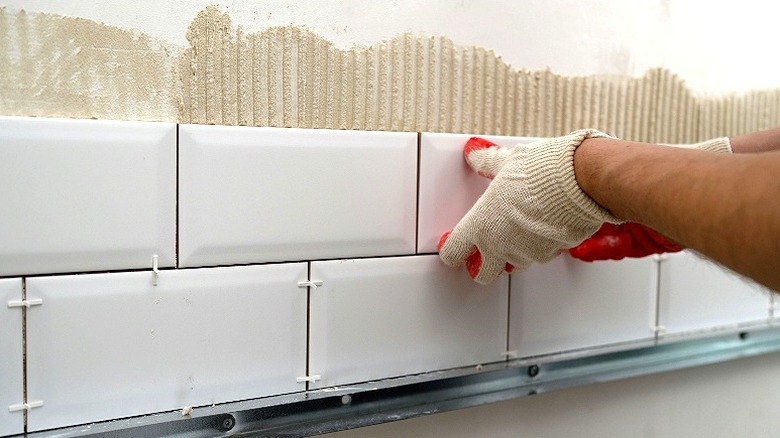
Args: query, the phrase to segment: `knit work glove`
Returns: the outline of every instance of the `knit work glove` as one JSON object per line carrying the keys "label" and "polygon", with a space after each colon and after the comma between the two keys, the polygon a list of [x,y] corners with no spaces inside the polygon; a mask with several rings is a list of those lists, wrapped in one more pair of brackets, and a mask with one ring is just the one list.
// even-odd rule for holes
{"label": "knit work glove", "polygon": [[681,251],[683,248],[672,240],[649,228],[634,222],[628,222],[621,224],[604,223],[596,233],[575,247],[567,250],[571,256],[580,260],[590,262],[604,260],[620,260],[624,258],[638,258],[653,254]]}
{"label": "knit work glove", "polygon": [[469,273],[479,283],[488,284],[507,268],[507,263],[522,269],[533,262],[544,263],[558,255],[562,249],[576,245],[595,232],[604,222],[617,223],[622,222],[600,206],[579,188],[574,173],[574,152],[584,139],[610,136],[595,130],[579,130],[565,136],[543,140],[513,148],[503,148],[480,139],[471,139],[464,149],[465,161],[479,174],[494,179],[472,208],[449,234],[445,234],[440,241],[439,252],[441,259],[450,266],[458,266],[467,261]]}
{"label": "knit work glove", "polygon": [[720,138],[717,138],[694,144],[682,144],[668,145],[670,146],[680,148],[693,149],[721,153],[732,153],[731,143],[728,137],[724,137]]}
{"label": "knit work glove", "polygon": [[[577,246],[568,250],[571,256],[584,261],[613,260],[619,260],[625,258],[637,258],[660,253],[681,251],[683,248],[672,240],[653,230],[637,223],[629,222],[617,225],[606,223],[593,235]],[[677,147],[721,153],[732,153],[729,139],[725,137],[690,145],[671,145]]]}

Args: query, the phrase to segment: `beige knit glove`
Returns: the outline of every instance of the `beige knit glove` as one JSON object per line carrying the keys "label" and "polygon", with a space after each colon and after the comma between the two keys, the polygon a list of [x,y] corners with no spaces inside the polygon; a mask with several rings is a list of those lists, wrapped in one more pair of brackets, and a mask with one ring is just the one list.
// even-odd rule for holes
{"label": "beige knit glove", "polygon": [[689,149],[694,149],[707,151],[721,153],[732,153],[732,149],[730,143],[729,137],[723,137],[721,138],[717,138],[694,144],[673,144],[668,146]]}
{"label": "beige knit glove", "polygon": [[580,189],[575,178],[573,161],[575,149],[587,138],[610,136],[595,130],[579,130],[565,136],[539,141],[509,149],[490,144],[464,151],[468,164],[481,175],[494,178],[490,185],[471,209],[450,233],[442,236],[439,247],[440,258],[449,266],[458,266],[466,262],[470,274],[479,283],[489,283],[511,265],[522,269],[533,262],[544,263],[556,257],[561,250],[578,244],[591,235],[605,222],[617,223],[622,222],[601,207]]}

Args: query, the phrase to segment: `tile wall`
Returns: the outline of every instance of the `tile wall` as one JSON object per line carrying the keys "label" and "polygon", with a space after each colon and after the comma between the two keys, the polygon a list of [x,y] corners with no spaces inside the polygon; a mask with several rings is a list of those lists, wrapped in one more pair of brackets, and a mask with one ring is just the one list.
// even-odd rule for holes
{"label": "tile wall", "polygon": [[[559,354],[625,348],[672,339],[770,324],[772,301],[767,292],[687,253],[614,262],[583,263],[566,257],[502,278],[488,286],[475,285],[464,271],[443,266],[435,255],[437,238],[456,223],[489,183],[468,170],[461,156],[465,135],[234,127],[1,117],[0,130],[0,297],[9,304],[0,308],[0,436],[151,413],[303,391],[518,358],[553,360]],[[507,146],[533,139],[488,137]]]}

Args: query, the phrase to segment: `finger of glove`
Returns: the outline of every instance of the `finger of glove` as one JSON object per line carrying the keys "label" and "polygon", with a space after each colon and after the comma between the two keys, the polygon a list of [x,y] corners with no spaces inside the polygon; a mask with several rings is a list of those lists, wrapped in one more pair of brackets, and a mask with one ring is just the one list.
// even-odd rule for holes
{"label": "finger of glove", "polygon": [[[478,249],[475,249],[473,253],[468,256],[466,260],[466,266],[467,270],[472,278],[476,277],[479,271],[481,264],[482,259],[481,254]],[[508,273],[513,273],[515,266],[507,262],[504,267],[504,271]]]}
{"label": "finger of glove", "polygon": [[459,266],[465,262],[470,255],[476,251],[476,246],[463,239],[456,235],[453,235],[453,231],[448,232],[443,234],[438,244],[439,254],[440,257],[444,263],[450,266]]}
{"label": "finger of glove", "polygon": [[[466,266],[472,278],[475,276],[478,271],[481,264],[481,254],[478,249],[474,248],[471,254],[468,255],[466,259]],[[452,229],[442,235],[437,245],[437,249],[440,251],[452,231]],[[506,263],[504,270],[508,273],[512,273],[516,267],[510,263]],[[473,273],[472,275],[470,269],[474,269]]]}
{"label": "finger of glove", "polygon": [[472,279],[477,276],[481,267],[482,262],[482,258],[481,254],[478,249],[475,249],[473,253],[468,256],[465,263],[466,269]]}
{"label": "finger of glove", "polygon": [[650,230],[638,224],[627,225],[624,229],[626,233],[631,239],[633,251],[632,252],[631,257],[641,257],[652,254],[664,252],[664,248],[656,242],[652,235]]}
{"label": "finger of glove", "polygon": [[652,229],[637,223],[630,222],[622,225],[624,225],[624,231],[632,237],[637,254],[635,257],[641,257],[646,255],[667,252],[676,252],[682,250],[680,246],[666,237]]}
{"label": "finger of glove", "polygon": [[505,269],[507,263],[497,258],[489,257],[481,257],[481,263],[475,276],[470,269],[469,273],[476,282],[482,284],[488,284],[495,280]]}
{"label": "finger of glove", "polygon": [[575,258],[585,261],[610,260],[618,260],[628,257],[632,259],[665,252],[675,252],[681,250],[681,248],[660,234],[638,223],[629,222],[620,225],[605,224],[592,236],[576,247],[569,249],[569,253]]}
{"label": "finger of glove", "polygon": [[511,149],[507,148],[501,147],[487,140],[477,137],[472,137],[466,143],[464,147],[464,156],[467,162],[472,169],[482,176],[493,179],[510,157]]}
{"label": "finger of glove", "polygon": [[633,248],[631,236],[619,227],[611,224],[605,224],[592,236],[581,243],[577,246],[568,250],[571,256],[577,259],[590,262],[600,260],[619,260],[624,258],[633,252]]}

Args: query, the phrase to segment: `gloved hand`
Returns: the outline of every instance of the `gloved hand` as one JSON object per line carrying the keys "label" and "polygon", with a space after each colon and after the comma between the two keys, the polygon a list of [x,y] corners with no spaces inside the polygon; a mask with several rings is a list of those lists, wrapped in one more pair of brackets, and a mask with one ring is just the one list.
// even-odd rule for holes
{"label": "gloved hand", "polygon": [[[610,260],[619,260],[627,257],[632,258],[637,258],[660,253],[682,251],[682,247],[670,239],[651,229],[636,223],[628,223],[617,225],[605,223],[595,234],[574,248],[569,249],[569,253],[575,258],[585,261]],[[721,153],[732,153],[729,139],[724,137],[710,140],[700,143],[688,145],[670,145],[676,147],[703,150]]]}
{"label": "gloved hand", "polygon": [[654,230],[634,222],[627,222],[622,224],[604,223],[596,233],[577,246],[568,250],[572,257],[589,262],[601,260],[619,260],[627,257],[632,258],[644,257],[648,255],[669,252],[680,252],[682,247]]}
{"label": "gloved hand", "polygon": [[471,209],[449,234],[442,236],[439,247],[440,258],[449,266],[458,266],[468,261],[470,274],[479,283],[490,283],[510,264],[522,269],[533,262],[545,263],[558,255],[561,250],[578,244],[591,235],[605,222],[620,224],[620,220],[601,207],[579,188],[575,178],[573,161],[575,149],[587,138],[609,136],[598,131],[590,129],[577,131],[565,136],[543,140],[513,148],[502,148],[480,139],[471,139],[463,150],[467,163],[481,175],[495,178]]}

